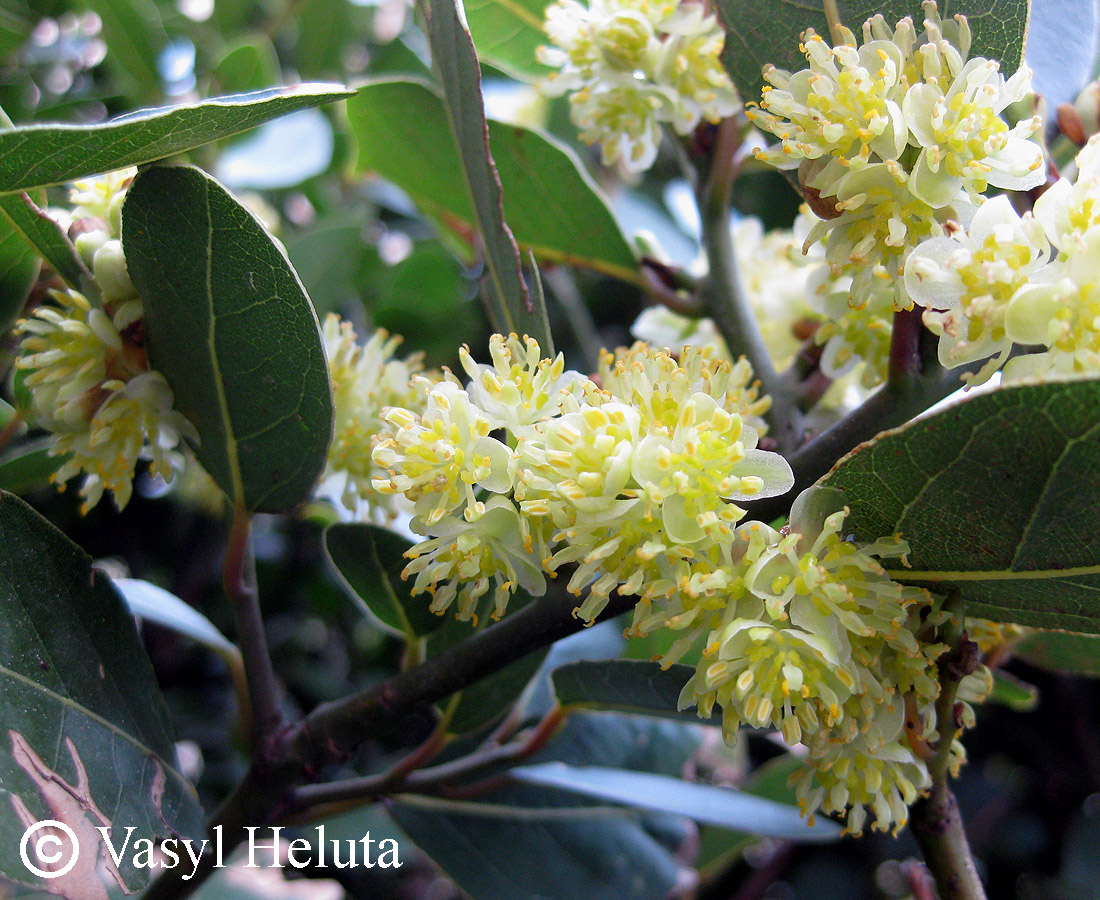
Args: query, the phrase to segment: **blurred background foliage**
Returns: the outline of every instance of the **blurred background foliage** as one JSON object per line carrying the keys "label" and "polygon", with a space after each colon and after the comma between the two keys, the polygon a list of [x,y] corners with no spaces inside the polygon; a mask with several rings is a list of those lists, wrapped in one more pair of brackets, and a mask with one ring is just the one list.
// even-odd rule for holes
{"label": "blurred background foliage", "polygon": [[[96,122],[134,109],[306,80],[358,83],[378,76],[431,77],[423,39],[404,0],[0,0],[0,104],[14,122]],[[478,299],[478,272],[463,240],[422,215],[403,191],[380,179],[352,175],[356,147],[340,106],[297,113],[191,156],[260,211],[287,248],[320,314],[334,310],[361,327],[378,326],[403,335],[407,351],[423,350],[430,366],[456,365],[459,344],[483,348],[490,326]],[[972,761],[957,789],[974,850],[985,870],[992,898],[1081,900],[1100,896],[1100,689],[1095,681],[1043,671],[1014,660],[1007,670],[1039,691],[1005,683],[1006,704],[987,703],[967,741]],[[259,575],[273,656],[292,703],[302,711],[397,672],[403,648],[353,604],[325,560],[321,533],[334,514],[319,502],[296,517],[259,517],[257,531]],[[0,458],[0,487],[21,493],[95,558],[114,570],[167,587],[231,635],[233,622],[220,593],[220,566],[227,527],[219,513],[147,477],[123,515],[104,503],[82,519],[74,492],[58,493],[44,481],[50,467],[32,441],[23,441]],[[675,896],[714,900],[910,897],[909,867],[918,854],[912,838],[866,837],[819,849],[738,835],[665,816],[646,823],[647,832],[669,863]],[[633,184],[599,168],[597,155],[578,142],[562,100],[546,101],[533,91],[511,47],[482,63],[487,107],[495,118],[545,130],[576,152],[605,192],[627,236],[646,231],[672,262],[687,266],[698,256],[689,188],[670,154]],[[184,765],[211,810],[243,774],[247,759],[236,729],[232,681],[220,658],[175,633],[146,624],[143,634],[175,722]],[[594,730],[604,740],[643,743],[673,775],[687,770],[790,802],[780,746],[755,735],[735,751],[725,750],[713,730],[693,725],[644,730],[627,716]],[[595,348],[623,344],[645,300],[636,286],[594,273],[545,267],[553,331],[571,366],[590,369]],[[229,898],[259,896],[442,900],[461,894],[402,833],[402,869],[348,869],[333,883],[330,870],[297,873],[315,881],[262,886],[214,881],[203,896]],[[791,224],[798,198],[780,176],[747,168],[734,191],[737,208],[773,227]],[[639,641],[625,650],[615,625],[583,633],[555,651],[559,660],[617,655],[650,658],[661,650]],[[395,819],[430,842],[414,811],[370,809],[343,818],[349,836],[400,834]],[[414,746],[431,729],[428,720],[405,722],[400,733],[379,736],[354,764],[361,771],[376,771],[404,747]],[[518,846],[514,862],[553,882],[556,873],[533,847]],[[566,759],[570,742],[591,740],[579,716],[550,748]],[[545,702],[536,691],[527,701],[531,715]],[[393,117],[415,117],[416,110],[392,109]]]}

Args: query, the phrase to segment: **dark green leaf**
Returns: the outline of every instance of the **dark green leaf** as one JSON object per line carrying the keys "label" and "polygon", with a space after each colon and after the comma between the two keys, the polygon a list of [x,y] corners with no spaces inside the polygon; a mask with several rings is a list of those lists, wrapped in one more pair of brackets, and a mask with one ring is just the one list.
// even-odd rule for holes
{"label": "dark green leaf", "polygon": [[258,511],[282,511],[306,499],[324,465],[332,427],[331,391],[318,323],[309,300],[285,254],[256,218],[213,179],[193,167],[153,167],[140,173],[129,190],[123,210],[123,241],[130,274],[144,301],[147,343],[152,367],[163,373],[174,392],[176,407],[194,423],[202,442],[194,450],[202,464],[234,502]]}
{"label": "dark green leaf", "polygon": [[[637,262],[604,198],[573,153],[551,139],[528,129],[489,121],[490,144],[504,190],[504,213],[520,245],[534,252],[541,261],[583,266],[634,282],[638,280]],[[401,187],[428,213],[453,229],[468,226],[474,217],[463,181],[459,159],[442,124],[444,114],[442,102],[432,89],[417,81],[375,81],[361,88],[357,96],[348,102],[348,113],[359,148],[357,170],[376,172]],[[394,110],[416,110],[418,115],[393,115]]]}
{"label": "dark green leaf", "polygon": [[[86,286],[91,278],[91,274],[78,255],[72,243],[57,223],[44,212],[34,200],[26,193],[0,195],[0,224],[20,236],[20,240],[35,249],[70,287],[80,290]],[[44,196],[39,202],[44,202]]]}
{"label": "dark green leaf", "polygon": [[353,597],[378,623],[397,636],[412,639],[429,634],[443,626],[446,620],[430,611],[431,598],[428,594],[412,595],[409,584],[400,578],[407,561],[403,555],[413,544],[388,529],[368,524],[340,523],[329,526],[324,533],[325,547],[334,568]]}
{"label": "dark green leaf", "polygon": [[[657,663],[637,660],[578,661],[558,668],[550,673],[555,693],[562,706],[591,707],[652,716],[699,722],[694,707],[681,711],[676,710],[680,691],[694,673],[691,667],[679,663],[663,670]],[[720,724],[720,715],[715,715],[711,723]]]}
{"label": "dark green leaf", "polygon": [[[552,897],[556,900],[657,900],[666,896],[679,871],[674,855],[686,838],[677,816],[645,814],[593,802],[570,792],[512,783],[483,796],[478,803],[440,804],[407,798],[391,807],[394,817],[410,835],[465,890],[479,900],[521,900]],[[701,741],[702,729],[677,723],[611,713],[577,712],[569,716],[564,727],[532,761],[583,765],[594,762],[618,768],[679,776]],[[506,829],[507,840],[501,840],[502,829]]]}
{"label": "dark green leaf", "polygon": [[670,853],[642,826],[639,815],[627,810],[578,807],[559,792],[518,786],[508,792],[496,791],[488,803],[470,803],[422,797],[406,797],[390,806],[391,815],[416,844],[469,895],[480,900],[649,900],[665,900],[676,883],[680,867]]}
{"label": "dark green leaf", "polygon": [[20,314],[28,296],[37,279],[41,263],[38,255],[8,218],[0,217],[0,338],[6,334]]}
{"label": "dark green leaf", "polygon": [[796,808],[730,789],[691,782],[656,774],[595,766],[569,766],[558,762],[510,769],[510,777],[525,783],[558,788],[598,799],[654,811],[686,816],[700,822],[750,832],[758,835],[788,840],[819,843],[840,839],[841,828],[826,819],[811,827],[805,822]]}
{"label": "dark green leaf", "polygon": [[257,35],[238,42],[229,48],[214,67],[212,74],[222,92],[236,93],[266,89],[278,83],[280,77],[277,55],[269,39],[263,35]]}
{"label": "dark green leaf", "polygon": [[[545,310],[537,306],[524,281],[519,247],[505,219],[502,184],[491,152],[481,87],[481,75],[472,40],[463,20],[462,0],[419,0],[418,5],[423,14],[435,72],[442,89],[444,111],[460,161],[461,183],[465,185],[474,215],[473,222],[483,244],[486,268],[484,292],[497,329],[503,333],[527,334],[535,338],[548,356],[553,356],[553,345]],[[427,120],[427,110],[418,109],[417,121]]]}
{"label": "dark green leaf", "polygon": [[864,541],[899,532],[910,545],[909,570],[890,563],[895,579],[921,583],[938,592],[957,589],[970,615],[1049,628],[1100,632],[1100,530],[1096,527],[1100,505],[1100,380],[1080,380],[1006,388],[985,394],[882,435],[846,456],[823,481],[845,493],[852,511],[844,527]]}
{"label": "dark green leaf", "polygon": [[53,438],[47,437],[19,444],[10,448],[0,456],[0,489],[14,493],[21,494],[47,485],[50,477],[58,470],[65,460],[66,456],[49,456],[49,450],[54,444]]}
{"label": "dark green leaf", "polygon": [[206,100],[200,103],[140,111],[97,125],[31,125],[0,131],[0,193],[52,185],[92,175],[159,160],[247,130],[278,116],[342,99],[350,94],[338,85],[304,84]]}
{"label": "dark green leaf", "polygon": [[1051,631],[1041,631],[1027,635],[1012,647],[1012,655],[1038,668],[1053,671],[1100,677],[1100,636]]}
{"label": "dark green leaf", "polygon": [[[761,70],[766,63],[794,72],[809,66],[799,49],[800,35],[809,27],[828,40],[830,34],[822,0],[717,0],[718,11],[727,32],[722,61],[745,101],[759,101],[763,84]],[[982,56],[1000,61],[1005,74],[1014,73],[1021,63],[1030,12],[1030,0],[954,0],[941,4],[941,15],[966,14],[973,34],[972,56]],[[880,12],[891,28],[902,18],[910,16],[920,31],[924,16],[919,0],[889,0],[885,3],[872,0],[837,0],[840,21],[860,37],[863,22]]]}
{"label": "dark green leaf", "polygon": [[537,61],[535,51],[541,45],[549,42],[542,28],[548,0],[469,0],[465,4],[466,17],[479,56],[516,78],[528,80],[547,74],[551,70]]}
{"label": "dark green leaf", "polygon": [[[20,882],[34,884],[19,855],[20,836],[33,821],[52,818],[70,825],[83,845],[76,867],[49,885],[65,896],[95,897],[98,837],[95,826],[134,827],[134,838],[197,837],[203,833],[201,811],[189,782],[173,768],[174,752],[170,723],[150,666],[130,618],[106,576],[93,570],[89,557],[14,495],[0,493],[0,612],[0,704],[0,874]],[[145,886],[150,869],[134,867],[132,855],[120,865],[120,877],[131,891]]]}
{"label": "dark green leaf", "polygon": [[98,15],[102,23],[102,33],[110,50],[106,63],[131,83],[133,93],[142,100],[152,100],[160,96],[160,82],[157,65],[159,56],[165,45],[167,38],[155,0],[84,0],[84,4]]}

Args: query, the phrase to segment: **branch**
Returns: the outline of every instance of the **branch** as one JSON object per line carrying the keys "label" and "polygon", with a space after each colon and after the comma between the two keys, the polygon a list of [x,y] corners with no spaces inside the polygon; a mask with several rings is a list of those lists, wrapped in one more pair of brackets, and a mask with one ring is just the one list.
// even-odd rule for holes
{"label": "branch", "polygon": [[744,356],[750,363],[764,393],[772,397],[772,407],[767,416],[773,430],[771,434],[782,450],[791,450],[801,442],[801,416],[792,385],[776,372],[739,274],[731,228],[730,202],[735,170],[735,156],[740,143],[738,119],[731,117],[720,123],[708,170],[697,186],[697,200],[702,226],[702,241],[709,267],[708,274],[701,286],[701,297],[734,358]]}
{"label": "branch", "polygon": [[224,591],[234,611],[240,647],[243,658],[251,710],[241,710],[241,732],[251,736],[251,747],[262,758],[269,752],[270,739],[283,723],[279,686],[268,651],[257,591],[255,564],[251,539],[251,515],[239,506],[235,511],[226,552],[223,575]]}
{"label": "branch", "polygon": [[932,785],[929,795],[917,801],[911,809],[911,825],[926,862],[943,900],[987,900],[969,846],[956,799],[949,786],[951,747],[960,729],[956,713],[956,693],[961,680],[975,669],[978,659],[977,648],[957,624],[949,648],[937,662],[941,691],[936,703],[938,742],[935,755],[928,764]]}
{"label": "branch", "polygon": [[[345,761],[381,727],[399,725],[403,717],[418,712],[537,650],[585,627],[573,614],[579,600],[555,582],[548,594],[416,668],[404,671],[368,690],[319,707],[295,725],[273,734],[267,757],[255,759],[245,777],[209,822],[208,831],[222,825],[223,849],[227,855],[248,837],[247,826],[262,827],[288,815],[293,810],[295,789],[315,781],[323,768]],[[193,879],[183,882],[184,866],[164,870],[143,895],[143,900],[178,900],[191,894],[214,870],[214,853],[203,853]],[[614,617],[630,609],[637,600],[614,595],[598,621]]]}

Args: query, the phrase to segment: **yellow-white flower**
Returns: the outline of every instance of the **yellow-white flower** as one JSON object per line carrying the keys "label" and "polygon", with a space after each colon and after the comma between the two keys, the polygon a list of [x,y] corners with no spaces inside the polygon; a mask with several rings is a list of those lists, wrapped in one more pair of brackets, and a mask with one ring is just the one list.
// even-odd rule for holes
{"label": "yellow-white flower", "polygon": [[360,344],[352,324],[330,314],[323,323],[324,343],[333,390],[334,408],[334,437],[329,449],[325,479],[341,478],[340,501],[351,513],[361,513],[370,518],[392,518],[396,513],[392,494],[382,494],[373,487],[372,481],[386,474],[371,458],[374,443],[390,429],[383,417],[384,408],[393,407],[422,411],[426,400],[425,386],[431,383],[429,378],[412,385],[412,377],[422,369],[422,356],[418,353],[402,361],[393,357],[401,338],[389,336],[384,330],[377,330],[365,344]]}
{"label": "yellow-white flower", "polygon": [[733,113],[739,106],[734,89],[718,57],[725,37],[714,15],[707,15],[701,3],[666,0],[592,0],[587,7],[573,0],[559,0],[546,9],[546,33],[553,45],[539,48],[539,61],[556,69],[539,86],[550,97],[570,93],[571,115],[586,143],[601,143],[603,160],[606,166],[620,160],[629,171],[641,172],[653,164],[659,146],[662,123],[668,123],[680,134],[688,134],[704,119],[715,122]]}
{"label": "yellow-white flower", "polygon": [[69,457],[52,478],[63,488],[68,478],[84,474],[80,493],[84,500],[81,511],[86,513],[99,502],[105,489],[112,492],[117,508],[123,509],[130,498],[137,460],[149,458],[152,472],[167,481],[172,480],[181,434],[197,443],[198,437],[193,425],[173,408],[173,393],[161,374],[149,369],[142,339],[142,312],[140,302],[130,301],[109,314],[77,292],[52,292],[56,306],[40,306],[32,317],[21,322],[17,330],[22,336],[16,367],[28,373],[23,381],[32,394],[32,410],[36,423],[56,436],[50,455]]}
{"label": "yellow-white flower", "polygon": [[1030,215],[1019,216],[1005,195],[986,201],[978,210],[968,229],[956,229],[952,234],[926,241],[911,254],[906,269],[906,288],[914,301],[927,309],[922,320],[940,338],[939,353],[940,363],[949,369],[977,360],[991,358],[972,381],[979,383],[987,379],[1004,362],[1012,348],[1013,339],[1005,329],[1006,312],[1018,291],[1030,282],[1049,257],[1049,246],[1040,223]]}

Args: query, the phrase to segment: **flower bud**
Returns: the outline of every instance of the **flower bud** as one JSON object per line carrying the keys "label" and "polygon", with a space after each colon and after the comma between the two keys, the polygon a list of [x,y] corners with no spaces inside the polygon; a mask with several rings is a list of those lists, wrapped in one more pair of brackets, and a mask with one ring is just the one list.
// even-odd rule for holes
{"label": "flower bud", "polygon": [[127,271],[125,258],[121,242],[117,240],[107,240],[95,251],[92,262],[93,275],[100,287],[105,301],[115,303],[135,298],[136,291]]}

